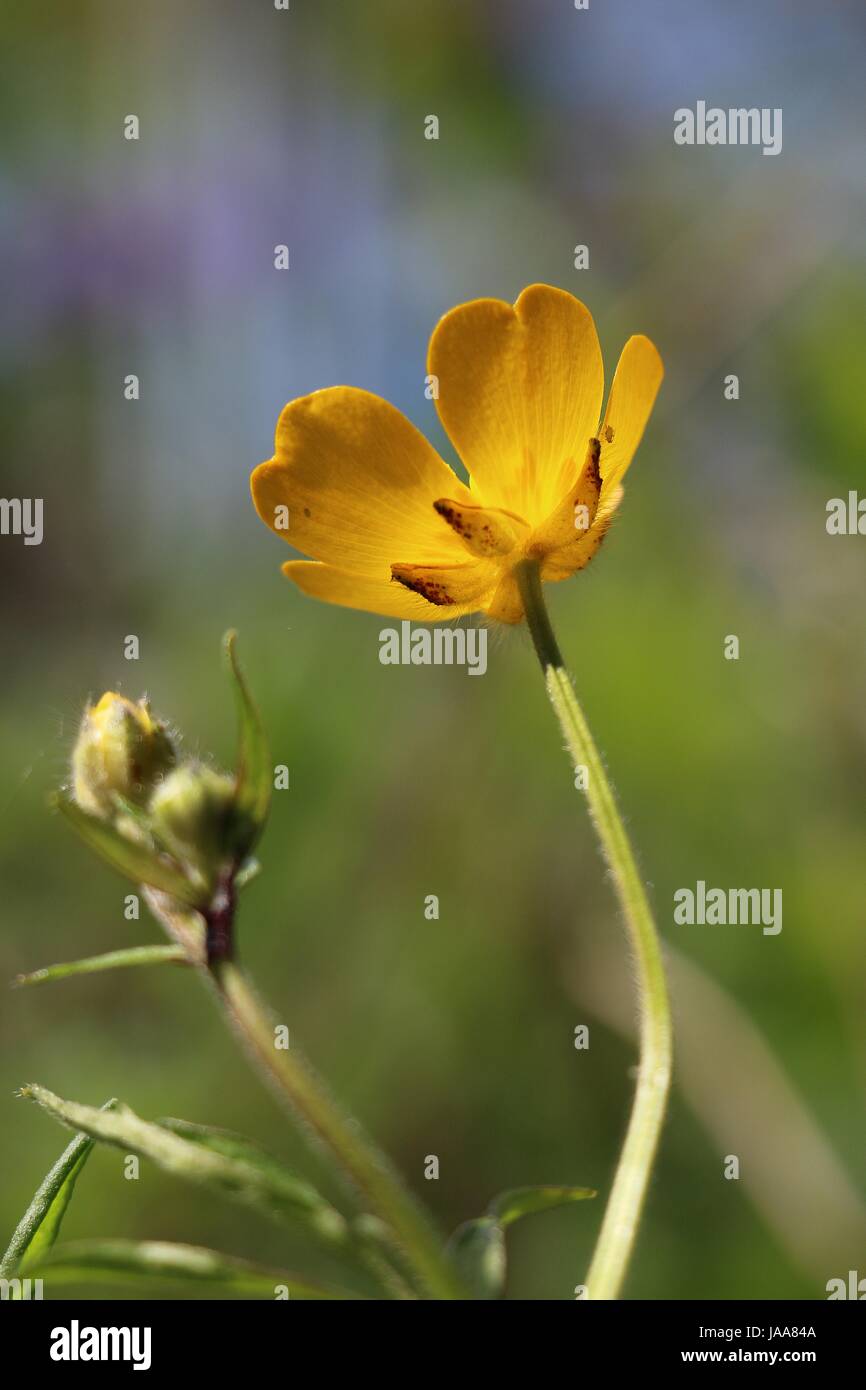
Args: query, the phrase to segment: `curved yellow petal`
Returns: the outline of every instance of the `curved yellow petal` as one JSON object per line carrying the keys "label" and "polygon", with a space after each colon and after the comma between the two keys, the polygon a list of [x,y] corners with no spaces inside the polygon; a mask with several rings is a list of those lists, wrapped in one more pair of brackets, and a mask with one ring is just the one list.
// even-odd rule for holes
{"label": "curved yellow petal", "polygon": [[528,532],[528,526],[520,517],[497,508],[486,508],[476,504],[465,504],[449,498],[441,498],[434,503],[435,510],[456,533],[469,553],[480,558],[508,555]]}
{"label": "curved yellow petal", "polygon": [[501,572],[500,566],[485,560],[477,559],[457,565],[423,565],[414,563],[397,563],[392,566],[392,576],[396,582],[417,594],[439,609],[446,608],[463,613],[473,612],[482,608],[498,582]]}
{"label": "curved yellow petal", "polygon": [[595,518],[599,502],[601,483],[599,468],[600,444],[596,437],[589,440],[583,467],[573,484],[541,526],[534,530],[528,552],[530,556],[542,557],[552,550],[579,540],[589,529]]}
{"label": "curved yellow petal", "polygon": [[484,610],[490,619],[512,625],[520,623],[524,617],[523,603],[516,578],[512,569],[503,576]]}
{"label": "curved yellow petal", "polygon": [[546,582],[555,582],[566,579],[587,565],[597,553],[608,530],[612,517],[611,512],[603,516],[599,513],[588,532],[568,544],[551,551],[542,559],[540,571],[542,580]]}
{"label": "curved yellow petal", "polygon": [[458,606],[436,606],[389,576],[385,579],[357,574],[325,563],[309,561],[291,561],[283,564],[282,570],[303,592],[314,598],[337,605],[365,611],[386,616],[423,622],[442,622],[461,615],[465,611]]}
{"label": "curved yellow petal", "polygon": [[418,430],[395,408],[376,395],[351,387],[334,387],[293,401],[283,409],[277,425],[274,458],[255,469],[251,482],[254,503],[261,519],[292,546],[316,559],[390,583],[390,563],[407,553],[420,562],[441,563],[466,559],[460,539],[434,509],[433,502],[444,495],[471,502],[471,494]]}
{"label": "curved yellow petal", "polygon": [[653,343],[643,335],[635,335],[628,339],[622,351],[615,373],[600,434],[601,452],[602,500],[620,482],[630,463],[642,437],[664,375],[662,360]]}
{"label": "curved yellow petal", "polygon": [[614,483],[602,492],[595,518],[594,525],[609,525],[614,513],[620,505],[624,495],[624,487],[619,483]]}
{"label": "curved yellow petal", "polygon": [[439,378],[437,407],[442,423],[471,476],[473,489],[485,504],[517,512],[535,526],[551,512],[582,467],[588,439],[597,433],[603,390],[603,365],[592,316],[582,303],[564,291],[540,284],[526,288],[513,306],[496,299],[475,300],[447,312],[433,332],[428,353],[428,372]]}

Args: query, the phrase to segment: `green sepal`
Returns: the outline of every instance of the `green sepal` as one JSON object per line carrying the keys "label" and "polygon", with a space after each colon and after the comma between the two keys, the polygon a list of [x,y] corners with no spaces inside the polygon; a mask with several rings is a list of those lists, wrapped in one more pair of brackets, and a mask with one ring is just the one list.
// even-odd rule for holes
{"label": "green sepal", "polygon": [[259,836],[267,818],[271,795],[273,772],[267,740],[259,712],[237,659],[236,649],[237,633],[231,630],[224,636],[224,647],[230,673],[234,685],[239,724],[239,736],[236,772],[236,803],[239,810],[248,816],[251,827],[249,838],[243,847],[242,857],[248,855]]}
{"label": "green sepal", "polygon": [[137,884],[145,884],[166,893],[189,907],[200,908],[206,905],[201,887],[194,885],[178,867],[146,843],[128,839],[109,821],[83,810],[77,803],[64,793],[55,793],[50,799],[51,806],[61,812],[86,844],[126,878]]}

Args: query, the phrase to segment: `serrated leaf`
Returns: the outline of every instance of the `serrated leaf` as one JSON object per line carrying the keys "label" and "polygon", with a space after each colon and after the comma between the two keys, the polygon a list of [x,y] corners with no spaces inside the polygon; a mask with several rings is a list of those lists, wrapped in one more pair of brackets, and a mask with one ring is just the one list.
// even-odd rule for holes
{"label": "serrated leaf", "polygon": [[213,1145],[180,1136],[161,1124],[144,1121],[121,1102],[109,1112],[62,1099],[39,1085],[27,1085],[18,1094],[32,1100],[58,1120],[99,1140],[151,1160],[168,1173],[208,1188],[222,1196],[248,1205],[271,1217],[300,1219],[319,1237],[333,1244],[344,1244],[350,1239],[345,1219],[313,1187],[290,1174],[272,1159],[269,1164],[254,1160],[248,1155],[221,1153]]}
{"label": "serrated leaf", "polygon": [[270,802],[273,775],[267,739],[259,713],[237,659],[236,650],[237,632],[231,631],[225,635],[224,644],[230,672],[233,679],[239,722],[239,741],[236,774],[237,806],[250,817],[254,831],[244,849],[244,854],[248,854],[265,823]]}
{"label": "serrated leaf", "polygon": [[213,1287],[222,1291],[276,1298],[277,1288],[285,1289],[292,1298],[311,1300],[363,1298],[360,1294],[311,1282],[293,1273],[269,1268],[206,1248],[169,1242],[118,1240],[83,1240],[56,1247],[40,1264],[37,1273],[50,1291],[57,1284],[86,1282],[113,1283],[117,1280],[175,1282]]}
{"label": "serrated leaf", "polygon": [[493,1217],[485,1216],[465,1223],[457,1229],[448,1242],[447,1250],[464,1283],[476,1299],[486,1300],[499,1299],[504,1293],[506,1270],[506,1255],[504,1231],[500,1223]]}
{"label": "serrated leaf", "polygon": [[197,908],[203,905],[202,889],[193,884],[180,869],[159,852],[142,843],[128,839],[118,831],[112,823],[85,811],[67,795],[58,793],[50,799],[50,804],[61,812],[88,846],[125,877],[137,884],[144,884],[162,891],[188,906]]}
{"label": "serrated leaf", "polygon": [[[35,1262],[45,1257],[56,1239],[78,1177],[93,1147],[93,1140],[85,1134],[77,1134],[44,1178],[14,1233],[0,1264],[0,1277],[13,1277],[18,1270],[29,1270]],[[105,1112],[115,1101],[109,1100],[103,1108]]]}
{"label": "serrated leaf", "polygon": [[188,955],[181,946],[156,944],[147,946],[119,950],[70,962],[58,963],[24,974],[18,975],[13,982],[13,987],[27,987],[76,975],[91,974],[107,970],[164,963],[189,963]]}
{"label": "serrated leaf", "polygon": [[548,1186],[521,1187],[507,1191],[492,1201],[487,1211],[505,1228],[523,1217],[581,1200],[593,1198],[597,1195],[594,1189],[579,1187]]}

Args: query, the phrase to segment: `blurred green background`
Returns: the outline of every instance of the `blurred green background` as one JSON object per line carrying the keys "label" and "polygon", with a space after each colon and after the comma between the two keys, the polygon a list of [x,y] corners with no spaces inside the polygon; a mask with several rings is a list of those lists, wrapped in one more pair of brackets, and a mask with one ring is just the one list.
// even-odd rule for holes
{"label": "blurred green background", "polygon": [[[864,539],[826,535],[825,503],[861,484],[866,456],[863,73],[866,15],[854,6],[607,0],[579,13],[565,0],[293,2],[288,13],[257,3],[94,0],[67,7],[9,6],[3,81],[0,239],[7,282],[0,335],[3,496],[45,498],[44,544],[2,537],[2,975],[159,937],[154,923],[123,920],[124,886],[46,812],[46,793],[62,781],[84,700],[108,687],[149,696],[195,750],[232,760],[235,722],[218,640],[233,625],[279,761],[292,771],[260,849],[266,872],[244,893],[242,955],[299,1044],[386,1147],[447,1231],[507,1187],[540,1181],[608,1186],[632,1093],[631,971],[615,906],[524,632],[491,631],[488,673],[379,665],[380,618],[314,605],[279,575],[286,551],[253,515],[248,471],[272,452],[273,425],[285,400],[342,381],[390,398],[454,461],[423,388],[427,335],[452,304],[545,280],[578,294],[595,313],[609,371],[628,333],[648,332],[666,359],[666,383],[615,527],[597,563],[550,594],[554,620],[628,817],[671,955],[679,1028],[679,1078],[627,1292],[646,1299],[823,1297],[827,1279],[865,1268],[864,781]],[[73,981],[6,996],[2,1019],[0,1242],[11,1229],[66,1137],[12,1091],[30,1079],[91,1104],[117,1094],[146,1117],[169,1114],[243,1130],[315,1174],[318,1168],[242,1061],[197,982],[167,967]],[[186,1240],[323,1272],[318,1252],[144,1166],[138,1182],[124,1181],[121,1154],[98,1151],[83,1176],[63,1234]],[[511,1235],[510,1297],[568,1299],[586,1271],[602,1201],[534,1218]],[[676,147],[672,112],[696,103],[784,108],[784,149]],[[784,928],[674,926],[673,893],[701,879],[714,886],[782,888]],[[291,270],[273,270],[275,244],[290,246]],[[140,636],[140,661],[122,659],[126,634]],[[425,1155],[440,1156],[440,1180],[423,1180]],[[128,113],[140,116],[140,141],[122,139]],[[141,400],[124,400],[126,374],[140,376]],[[573,1048],[577,1024],[590,1024],[589,1052]],[[740,1155],[740,1181],[723,1178],[727,1154]],[[439,115],[440,140],[424,140],[425,115]],[[574,270],[574,245],[589,246],[590,269]],[[740,660],[723,659],[726,635],[739,635]],[[440,920],[424,920],[429,893],[440,896]],[[723,398],[727,374],[739,376],[739,400]]]}

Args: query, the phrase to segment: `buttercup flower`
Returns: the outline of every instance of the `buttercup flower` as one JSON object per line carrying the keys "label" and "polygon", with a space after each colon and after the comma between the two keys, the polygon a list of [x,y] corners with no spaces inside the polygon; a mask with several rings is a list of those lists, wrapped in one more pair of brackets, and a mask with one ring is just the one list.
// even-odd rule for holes
{"label": "buttercup flower", "polygon": [[381,398],[345,385],[319,391],[286,405],[277,424],[274,457],[254,470],[251,485],[256,510],[265,523],[312,560],[287,562],[282,569],[304,592],[332,603],[417,621],[439,621],[478,611],[510,624],[525,616],[514,569],[523,560],[537,561],[543,581],[560,581],[580,570],[595,556],[622,496],[622,480],[641,439],[664,373],[658,351],[645,336],[632,336],[624,346],[602,417],[603,363],[592,315],[580,301],[564,291],[540,284],[525,289],[514,305],[485,298],[456,307],[440,320],[429,343],[428,370],[438,390],[436,405],[443,425],[471,479],[467,488],[405,416]]}

